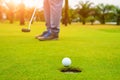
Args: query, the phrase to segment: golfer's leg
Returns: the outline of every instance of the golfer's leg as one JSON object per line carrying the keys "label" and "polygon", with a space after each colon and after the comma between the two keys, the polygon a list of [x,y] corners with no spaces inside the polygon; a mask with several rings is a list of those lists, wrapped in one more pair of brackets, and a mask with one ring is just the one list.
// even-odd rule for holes
{"label": "golfer's leg", "polygon": [[50,20],[51,28],[54,30],[52,31],[59,32],[60,26],[60,21],[62,9],[63,0],[49,0],[50,4]]}
{"label": "golfer's leg", "polygon": [[49,0],[44,0],[44,14],[46,25],[46,26],[49,31],[50,25],[50,5]]}

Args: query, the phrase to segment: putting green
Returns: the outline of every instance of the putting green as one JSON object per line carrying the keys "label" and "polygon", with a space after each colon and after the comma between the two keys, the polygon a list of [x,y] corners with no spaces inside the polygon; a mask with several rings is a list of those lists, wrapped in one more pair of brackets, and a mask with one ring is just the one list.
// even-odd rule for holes
{"label": "putting green", "polygon": [[[35,36],[45,30],[45,28],[44,23],[40,22],[42,23],[36,23],[32,24],[31,28],[31,32],[27,33],[25,33],[21,32],[21,29],[27,27],[27,23],[25,26],[19,26],[19,23],[10,24],[8,23],[0,23],[0,80],[119,80],[120,78],[119,73],[120,75],[120,68],[119,70],[120,64],[120,26],[112,25],[93,25],[93,26],[88,24],[86,25],[82,25],[79,23],[74,23],[68,26],[69,27],[65,27],[61,24],[60,39],[56,41],[40,41],[34,38]],[[73,74],[66,74],[61,72],[59,69],[64,68],[62,64],[62,59],[65,57],[70,57],[72,61],[71,67],[79,68],[83,71],[82,72]]]}

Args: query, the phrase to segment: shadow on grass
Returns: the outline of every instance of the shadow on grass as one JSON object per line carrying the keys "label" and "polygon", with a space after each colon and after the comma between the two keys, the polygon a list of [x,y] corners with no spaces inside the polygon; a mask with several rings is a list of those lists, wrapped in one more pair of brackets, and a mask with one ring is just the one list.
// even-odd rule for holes
{"label": "shadow on grass", "polygon": [[83,71],[79,68],[71,67],[65,67],[60,69],[59,68],[60,72],[67,73],[79,73]]}

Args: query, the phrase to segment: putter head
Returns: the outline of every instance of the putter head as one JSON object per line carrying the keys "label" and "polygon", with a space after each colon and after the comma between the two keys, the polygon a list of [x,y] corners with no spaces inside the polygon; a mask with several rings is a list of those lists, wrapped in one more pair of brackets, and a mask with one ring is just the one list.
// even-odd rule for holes
{"label": "putter head", "polygon": [[30,29],[26,29],[24,28],[20,31],[25,32],[30,32]]}

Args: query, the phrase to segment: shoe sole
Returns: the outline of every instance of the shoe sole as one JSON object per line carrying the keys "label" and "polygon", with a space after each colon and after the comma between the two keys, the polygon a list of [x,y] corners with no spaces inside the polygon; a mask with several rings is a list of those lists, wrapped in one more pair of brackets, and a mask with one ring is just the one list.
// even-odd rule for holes
{"label": "shoe sole", "polygon": [[43,41],[49,41],[54,40],[58,40],[58,38],[48,39],[39,39],[38,37],[38,40]]}

